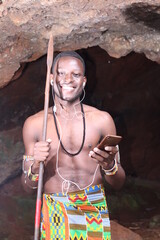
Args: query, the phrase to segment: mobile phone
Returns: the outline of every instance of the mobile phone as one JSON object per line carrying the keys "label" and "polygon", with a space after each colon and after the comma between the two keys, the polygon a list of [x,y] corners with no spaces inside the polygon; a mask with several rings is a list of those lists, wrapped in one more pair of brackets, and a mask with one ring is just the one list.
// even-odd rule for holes
{"label": "mobile phone", "polygon": [[97,145],[97,149],[98,148],[102,150],[104,150],[105,146],[115,146],[120,143],[120,142],[122,138],[122,136],[114,135],[108,135],[106,136],[102,139],[102,141]]}

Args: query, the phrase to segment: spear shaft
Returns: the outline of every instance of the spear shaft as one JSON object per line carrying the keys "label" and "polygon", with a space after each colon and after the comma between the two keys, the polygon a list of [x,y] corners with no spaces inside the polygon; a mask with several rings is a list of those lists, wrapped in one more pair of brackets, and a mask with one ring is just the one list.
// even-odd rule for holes
{"label": "spear shaft", "polygon": [[[47,126],[48,110],[49,106],[49,101],[50,83],[50,78],[51,70],[53,59],[53,54],[54,50],[53,45],[53,37],[51,34],[48,45],[47,58],[47,72],[45,90],[44,109],[43,129],[42,136],[42,140],[45,141],[46,141]],[[35,227],[34,236],[34,240],[39,240],[40,221],[41,212],[42,196],[43,181],[44,163],[42,162],[40,162],[39,172],[39,176],[37,194],[36,206],[35,217]]]}

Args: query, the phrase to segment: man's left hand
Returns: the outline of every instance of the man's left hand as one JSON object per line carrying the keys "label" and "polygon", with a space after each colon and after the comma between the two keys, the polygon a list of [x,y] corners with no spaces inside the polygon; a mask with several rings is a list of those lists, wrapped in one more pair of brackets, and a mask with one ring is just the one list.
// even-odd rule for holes
{"label": "man's left hand", "polygon": [[103,167],[103,169],[106,169],[107,170],[113,167],[115,156],[118,151],[118,146],[107,146],[103,149],[105,150],[100,150],[100,149],[96,147],[91,151],[89,152],[89,156],[95,161]]}

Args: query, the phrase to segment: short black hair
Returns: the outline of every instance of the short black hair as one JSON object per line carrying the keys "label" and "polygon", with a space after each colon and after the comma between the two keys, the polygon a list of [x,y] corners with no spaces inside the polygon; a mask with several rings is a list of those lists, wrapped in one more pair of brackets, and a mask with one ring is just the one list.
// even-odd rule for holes
{"label": "short black hair", "polygon": [[59,59],[63,57],[69,56],[72,57],[79,59],[82,63],[83,65],[84,73],[85,75],[85,63],[83,59],[77,52],[73,51],[66,51],[59,53],[55,58],[52,65],[52,72],[53,74],[54,67],[55,65],[58,60]]}

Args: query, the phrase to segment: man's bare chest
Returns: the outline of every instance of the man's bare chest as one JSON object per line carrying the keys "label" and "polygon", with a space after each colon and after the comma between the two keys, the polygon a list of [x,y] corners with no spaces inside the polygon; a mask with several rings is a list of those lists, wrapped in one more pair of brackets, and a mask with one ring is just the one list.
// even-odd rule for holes
{"label": "man's bare chest", "polygon": [[88,120],[87,118],[83,119],[82,118],[66,119],[62,117],[57,117],[56,120],[56,125],[53,118],[48,122],[47,133],[47,138],[51,138],[53,143],[54,141],[54,146],[57,147],[60,142],[60,140],[67,149],[72,151],[78,149],[83,143],[83,150],[87,149],[91,149],[96,146],[100,139],[100,132],[99,128],[95,123]]}

